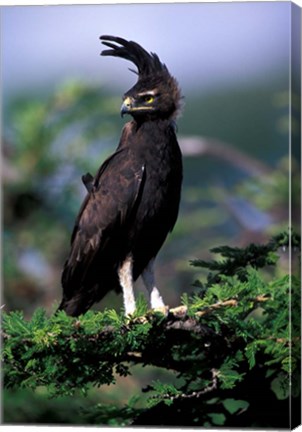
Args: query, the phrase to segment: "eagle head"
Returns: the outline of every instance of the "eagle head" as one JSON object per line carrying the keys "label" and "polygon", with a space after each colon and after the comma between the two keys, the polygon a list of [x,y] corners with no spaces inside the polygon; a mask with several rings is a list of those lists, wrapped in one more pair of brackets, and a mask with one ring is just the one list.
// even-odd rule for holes
{"label": "eagle head", "polygon": [[138,75],[138,81],[133,87],[124,94],[121,110],[121,114],[131,114],[136,120],[171,119],[175,119],[180,110],[182,97],[180,91],[177,81],[169,72],[165,64],[162,63],[157,55],[153,53],[149,53],[137,43],[132,41],[128,41],[119,37],[109,36],[101,36],[102,43],[111,49],[103,50],[100,55],[120,57],[130,61],[137,67],[137,72],[129,69]]}

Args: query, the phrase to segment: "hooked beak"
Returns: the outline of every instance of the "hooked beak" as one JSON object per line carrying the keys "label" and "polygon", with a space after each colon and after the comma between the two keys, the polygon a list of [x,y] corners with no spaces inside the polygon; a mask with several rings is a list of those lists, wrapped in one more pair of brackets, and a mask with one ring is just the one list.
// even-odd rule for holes
{"label": "hooked beak", "polygon": [[121,107],[121,117],[122,117],[126,114],[130,114],[133,106],[133,98],[129,97],[126,97],[123,102],[123,103]]}

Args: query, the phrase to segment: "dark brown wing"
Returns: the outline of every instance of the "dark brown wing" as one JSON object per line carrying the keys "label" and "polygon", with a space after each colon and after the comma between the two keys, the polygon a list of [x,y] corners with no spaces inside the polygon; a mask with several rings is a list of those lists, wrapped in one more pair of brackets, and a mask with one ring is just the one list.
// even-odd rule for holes
{"label": "dark brown wing", "polygon": [[134,161],[128,149],[120,149],[105,161],[96,175],[91,191],[85,198],[76,221],[71,240],[71,249],[70,254],[65,264],[62,276],[62,281],[64,297],[70,298],[78,291],[89,290],[89,286],[85,286],[95,279],[95,275],[96,267],[94,261],[107,247],[110,251],[110,242],[126,229],[127,224],[131,218],[133,212],[144,181],[144,167]]}

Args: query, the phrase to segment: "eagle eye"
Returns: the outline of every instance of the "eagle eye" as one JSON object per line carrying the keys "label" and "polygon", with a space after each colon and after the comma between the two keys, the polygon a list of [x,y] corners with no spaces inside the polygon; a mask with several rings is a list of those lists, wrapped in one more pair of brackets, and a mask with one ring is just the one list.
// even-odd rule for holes
{"label": "eagle eye", "polygon": [[145,95],[144,98],[144,102],[149,104],[153,102],[154,100],[154,96],[150,95]]}

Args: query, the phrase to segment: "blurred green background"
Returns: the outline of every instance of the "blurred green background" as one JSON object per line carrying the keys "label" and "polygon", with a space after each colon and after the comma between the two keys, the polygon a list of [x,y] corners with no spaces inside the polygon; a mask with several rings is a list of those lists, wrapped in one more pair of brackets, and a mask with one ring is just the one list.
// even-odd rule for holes
{"label": "blurred green background", "polygon": [[[265,241],[274,233],[288,228],[289,134],[289,88],[288,41],[290,29],[284,15],[290,13],[290,4],[284,2],[269,4],[264,2],[259,4],[185,5],[155,5],[109,6],[4,8],[2,16],[3,56],[2,134],[3,230],[2,237],[3,265],[3,302],[6,311],[21,309],[28,318],[37,307],[43,306],[52,314],[61,297],[60,274],[69,249],[70,237],[75,217],[85,194],[80,176],[88,171],[94,174],[104,159],[116,148],[124,122],[119,115],[122,94],[135,83],[135,77],[127,69],[128,64],[121,61],[99,58],[100,46],[98,39],[99,34],[115,34],[135,40],[160,56],[180,82],[185,98],[183,114],[178,122],[178,135],[184,158],[184,181],[179,219],[158,257],[156,272],[159,287],[167,304],[173,307],[179,305],[181,293],[194,291],[192,284],[195,279],[206,277],[188,265],[193,258],[209,259],[211,247],[223,244],[244,246],[251,242]],[[92,389],[88,398],[49,400],[43,388],[34,394],[26,390],[3,392],[3,422],[8,423],[94,423],[84,409],[97,402],[122,406],[132,396],[143,397],[140,388],[163,373],[159,370],[137,367],[132,377],[118,380],[116,387]],[[299,224],[299,146],[293,145],[294,158],[292,162],[294,220]],[[300,102],[299,94],[293,94],[291,99],[293,144],[299,136]],[[150,24],[157,18],[167,23],[167,16],[182,23],[183,28],[156,26],[147,35],[142,26],[147,15]],[[110,293],[95,309],[120,308],[122,298]],[[285,256],[282,270],[286,273],[288,264]],[[137,291],[145,292],[138,281]],[[129,13],[130,23],[123,18]]]}

